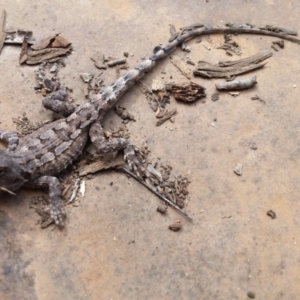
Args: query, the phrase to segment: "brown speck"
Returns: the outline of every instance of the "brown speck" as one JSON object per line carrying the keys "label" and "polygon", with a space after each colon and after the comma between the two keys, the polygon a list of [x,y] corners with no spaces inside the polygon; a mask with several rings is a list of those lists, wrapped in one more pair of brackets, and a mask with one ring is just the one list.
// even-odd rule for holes
{"label": "brown speck", "polygon": [[160,205],[157,207],[157,211],[161,213],[161,214],[165,214],[167,211],[167,206],[165,205]]}
{"label": "brown speck", "polygon": [[179,231],[181,228],[181,222],[182,221],[178,220],[173,223],[174,224],[169,225],[169,229],[173,231]]}
{"label": "brown speck", "polygon": [[267,211],[267,215],[271,217],[273,219],[277,218],[276,217],[276,213],[272,210],[268,210],[270,211]]}

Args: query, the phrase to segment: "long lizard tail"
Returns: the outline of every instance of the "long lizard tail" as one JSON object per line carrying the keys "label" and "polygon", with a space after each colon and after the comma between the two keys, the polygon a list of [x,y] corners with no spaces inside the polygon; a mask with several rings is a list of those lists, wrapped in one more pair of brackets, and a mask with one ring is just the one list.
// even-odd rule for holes
{"label": "long lizard tail", "polygon": [[291,33],[276,31],[271,31],[266,29],[252,28],[241,28],[237,27],[223,28],[206,28],[206,27],[199,29],[192,29],[182,33],[174,40],[165,47],[160,49],[148,59],[145,60],[136,67],[128,72],[118,79],[111,85],[106,88],[91,101],[95,104],[101,118],[101,110],[105,107],[103,110],[103,116],[109,108],[114,106],[124,92],[125,92],[139,79],[149,70],[154,67],[155,63],[169,55],[179,45],[197,36],[212,34],[230,34],[228,33],[237,34],[255,34],[273,36],[288,40],[295,43],[300,44],[300,40],[297,38],[290,35]]}

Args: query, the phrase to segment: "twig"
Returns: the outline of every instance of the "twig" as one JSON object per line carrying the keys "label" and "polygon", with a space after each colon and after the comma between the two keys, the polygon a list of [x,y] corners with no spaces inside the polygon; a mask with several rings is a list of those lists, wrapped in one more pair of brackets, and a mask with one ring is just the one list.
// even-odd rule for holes
{"label": "twig", "polygon": [[167,113],[161,118],[157,121],[156,126],[160,126],[161,125],[166,121],[170,119],[177,111],[176,107],[175,109],[174,109]]}
{"label": "twig", "polygon": [[121,170],[123,171],[132,177],[140,183],[144,185],[146,187],[162,200],[167,203],[182,214],[189,220],[191,221],[193,220],[191,216],[189,215],[175,204],[171,201],[163,196],[159,193],[152,187],[145,182],[140,179],[140,178],[130,171],[125,167],[123,166],[119,166],[121,167],[117,167],[117,170]]}
{"label": "twig", "polygon": [[76,198],[79,187],[79,185],[80,179],[76,179],[74,185],[74,189],[72,194],[68,202],[66,203],[68,204],[72,203],[75,199]]}
{"label": "twig", "polygon": [[142,84],[148,91],[148,92],[152,94],[153,97],[157,103],[158,106],[161,110],[161,106],[159,101],[155,94],[153,92],[143,81],[139,80],[138,82]]}
{"label": "twig", "polygon": [[5,30],[6,15],[6,11],[3,9],[1,14],[0,21],[0,53],[3,47],[6,35]]}
{"label": "twig", "polygon": [[197,36],[198,37],[199,36],[213,34],[256,34],[268,36],[272,36],[287,40],[295,43],[300,44],[300,39],[297,38],[289,35],[283,34],[278,33],[267,30],[264,30],[256,28],[238,28],[234,27],[226,28],[211,28],[205,27],[202,29],[198,30],[196,29],[180,35],[178,38],[184,40],[185,42],[188,41],[184,38],[188,35],[188,40],[192,39]]}

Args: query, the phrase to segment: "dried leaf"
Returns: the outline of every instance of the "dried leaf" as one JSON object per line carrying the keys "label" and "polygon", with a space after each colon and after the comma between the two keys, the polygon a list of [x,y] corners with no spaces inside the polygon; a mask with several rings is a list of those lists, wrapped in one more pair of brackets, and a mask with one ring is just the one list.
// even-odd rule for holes
{"label": "dried leaf", "polygon": [[48,48],[58,35],[58,34],[53,35],[55,36],[51,36],[42,40],[38,42],[34,45],[31,46],[31,49],[36,50],[41,50],[47,48]]}

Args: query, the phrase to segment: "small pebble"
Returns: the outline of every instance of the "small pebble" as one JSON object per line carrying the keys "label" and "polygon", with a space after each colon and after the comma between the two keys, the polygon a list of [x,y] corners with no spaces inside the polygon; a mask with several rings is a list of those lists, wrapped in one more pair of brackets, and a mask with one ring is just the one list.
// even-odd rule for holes
{"label": "small pebble", "polygon": [[157,211],[161,213],[161,214],[165,214],[167,211],[167,206],[165,205],[160,205],[157,207]]}
{"label": "small pebble", "polygon": [[267,215],[271,217],[273,219],[277,218],[276,217],[276,213],[272,210],[268,210],[270,211],[267,211]]}
{"label": "small pebble", "polygon": [[52,73],[55,73],[57,71],[58,67],[55,63],[50,69],[51,74]]}
{"label": "small pebble", "polygon": [[240,163],[238,163],[235,168],[234,171],[237,175],[241,176],[242,174],[243,165]]}
{"label": "small pebble", "polygon": [[173,231],[179,231],[181,228],[181,222],[182,221],[178,220],[173,223],[174,224],[169,225],[169,229]]}
{"label": "small pebble", "polygon": [[248,298],[253,299],[255,299],[255,293],[249,291],[247,294]]}

